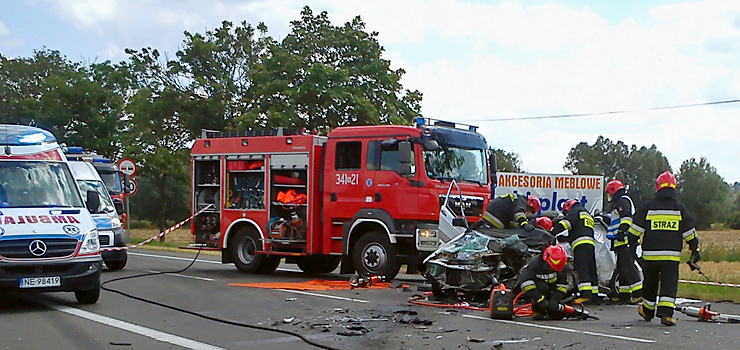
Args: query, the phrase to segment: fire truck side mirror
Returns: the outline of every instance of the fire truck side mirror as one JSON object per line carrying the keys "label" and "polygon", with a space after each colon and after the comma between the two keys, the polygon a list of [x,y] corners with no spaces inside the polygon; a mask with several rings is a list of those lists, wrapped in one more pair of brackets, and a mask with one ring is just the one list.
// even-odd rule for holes
{"label": "fire truck side mirror", "polygon": [[411,166],[411,157],[412,153],[411,143],[408,141],[402,141],[398,143],[398,154],[400,165],[399,173],[403,176],[409,175],[412,173]]}
{"label": "fire truck side mirror", "polygon": [[489,170],[491,181],[491,183],[494,187],[497,183],[497,177],[496,175],[497,171],[496,156],[494,151],[490,149],[489,150],[489,164],[490,172]]}

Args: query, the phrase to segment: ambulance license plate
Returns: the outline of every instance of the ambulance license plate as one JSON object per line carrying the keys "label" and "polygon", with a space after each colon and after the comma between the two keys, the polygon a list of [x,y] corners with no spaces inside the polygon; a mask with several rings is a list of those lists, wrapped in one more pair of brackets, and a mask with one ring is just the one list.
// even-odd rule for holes
{"label": "ambulance license plate", "polygon": [[61,286],[61,278],[58,276],[54,276],[52,277],[43,277],[25,278],[21,278],[19,284],[19,288],[35,288],[54,287]]}

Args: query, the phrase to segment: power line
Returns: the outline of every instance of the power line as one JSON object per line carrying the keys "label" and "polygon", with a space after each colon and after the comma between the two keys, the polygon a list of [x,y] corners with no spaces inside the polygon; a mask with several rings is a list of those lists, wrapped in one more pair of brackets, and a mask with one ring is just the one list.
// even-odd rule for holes
{"label": "power line", "polygon": [[666,106],[645,109],[623,110],[591,113],[569,114],[544,116],[526,117],[499,118],[491,119],[465,120],[469,122],[489,122],[508,121],[525,120],[548,119],[570,118],[577,117],[606,115],[650,111],[685,108],[702,106],[726,104],[736,103],[740,102],[739,98],[734,100],[729,100],[717,101],[693,104]]}

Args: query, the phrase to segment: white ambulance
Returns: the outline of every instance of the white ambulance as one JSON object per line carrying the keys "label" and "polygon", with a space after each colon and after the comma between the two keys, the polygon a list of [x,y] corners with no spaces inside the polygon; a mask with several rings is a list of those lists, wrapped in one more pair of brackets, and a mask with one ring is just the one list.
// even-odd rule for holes
{"label": "white ambulance", "polygon": [[88,208],[99,208],[100,198],[97,192],[88,191],[83,198],[69,168],[67,161],[54,136],[46,130],[25,126],[0,124],[0,292],[38,292],[73,291],[78,302],[84,304],[97,303],[100,293],[100,277],[103,264],[97,230]]}

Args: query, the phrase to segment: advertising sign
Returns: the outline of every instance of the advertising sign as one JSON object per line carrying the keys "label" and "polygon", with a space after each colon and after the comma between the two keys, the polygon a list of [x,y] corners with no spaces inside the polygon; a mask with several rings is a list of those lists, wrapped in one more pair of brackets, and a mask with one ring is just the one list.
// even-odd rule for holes
{"label": "advertising sign", "polygon": [[494,192],[495,196],[511,193],[527,195],[531,194],[536,196],[542,201],[542,214],[548,214],[562,210],[563,203],[569,199],[575,199],[581,202],[586,209],[592,213],[597,210],[603,212],[604,176],[571,175],[563,174],[539,174],[498,172],[497,177],[497,185]]}

